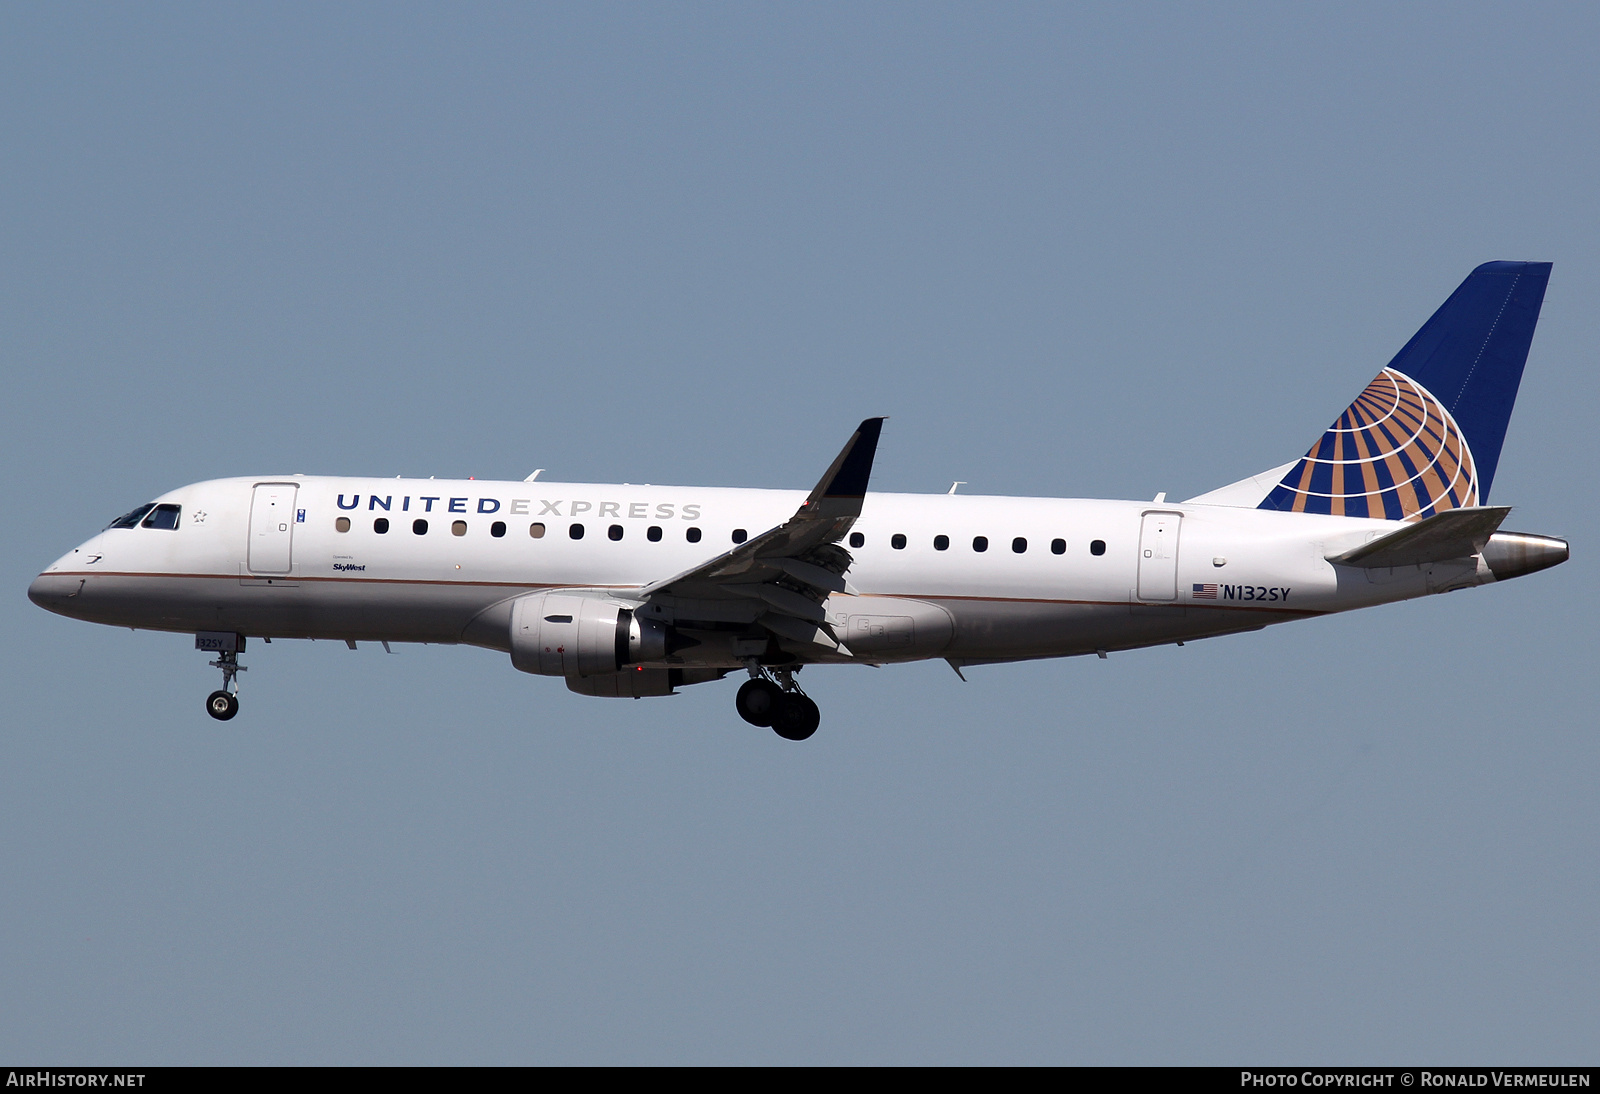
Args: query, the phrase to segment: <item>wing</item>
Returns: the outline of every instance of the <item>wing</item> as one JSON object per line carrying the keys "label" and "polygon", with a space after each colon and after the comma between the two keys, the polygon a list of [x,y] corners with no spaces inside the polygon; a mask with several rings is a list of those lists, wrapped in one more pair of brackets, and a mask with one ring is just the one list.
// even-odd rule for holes
{"label": "wing", "polygon": [[797,512],[785,523],[760,534],[699,566],[629,594],[646,600],[754,602],[761,612],[755,623],[781,638],[850,656],[826,622],[823,602],[830,593],[846,590],[845,574],[854,559],[839,542],[859,518],[884,418],[864,419]]}

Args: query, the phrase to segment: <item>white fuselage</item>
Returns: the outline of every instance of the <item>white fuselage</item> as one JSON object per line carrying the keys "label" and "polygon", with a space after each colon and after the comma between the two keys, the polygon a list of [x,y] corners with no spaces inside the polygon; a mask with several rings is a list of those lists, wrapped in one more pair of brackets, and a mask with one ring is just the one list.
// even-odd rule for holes
{"label": "white fuselage", "polygon": [[[508,649],[506,603],[530,592],[568,587],[614,591],[618,596],[689,569],[788,519],[806,495],[797,491],[555,483],[288,477],[220,479],[186,486],[156,500],[181,507],[176,528],[109,528],[62,557],[36,580],[30,595],[52,611],[101,623],[174,631],[231,631],[250,636],[454,643]],[[939,657],[963,664],[1092,653],[1223,634],[1495,580],[1480,559],[1372,571],[1336,565],[1326,559],[1394,529],[1395,522],[1279,512],[1212,504],[870,493],[852,530],[847,588],[824,605],[856,659],[873,663]],[[732,650],[709,642],[668,659],[672,664],[737,665]],[[708,613],[681,606],[686,618]]]}

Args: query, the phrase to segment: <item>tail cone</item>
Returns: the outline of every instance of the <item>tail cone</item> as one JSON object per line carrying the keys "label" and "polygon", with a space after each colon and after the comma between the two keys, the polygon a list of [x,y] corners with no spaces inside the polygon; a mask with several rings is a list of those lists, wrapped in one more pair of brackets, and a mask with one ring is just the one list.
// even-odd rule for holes
{"label": "tail cone", "polygon": [[1482,549],[1482,557],[1498,581],[1511,579],[1561,564],[1569,559],[1569,544],[1558,538],[1525,533],[1497,532]]}

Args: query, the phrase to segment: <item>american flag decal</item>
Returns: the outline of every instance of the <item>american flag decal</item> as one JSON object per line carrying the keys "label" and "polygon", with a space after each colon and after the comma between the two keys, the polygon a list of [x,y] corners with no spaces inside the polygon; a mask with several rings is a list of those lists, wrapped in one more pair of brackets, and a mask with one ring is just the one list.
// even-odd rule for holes
{"label": "american flag decal", "polygon": [[1214,584],[1205,584],[1195,583],[1193,587],[1192,597],[1195,599],[1208,599],[1213,600],[1217,599],[1218,593],[1218,585]]}

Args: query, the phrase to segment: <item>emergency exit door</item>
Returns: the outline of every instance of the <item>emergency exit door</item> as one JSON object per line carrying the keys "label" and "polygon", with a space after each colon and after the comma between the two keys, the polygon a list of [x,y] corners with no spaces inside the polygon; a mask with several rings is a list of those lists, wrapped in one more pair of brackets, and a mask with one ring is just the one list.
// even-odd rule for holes
{"label": "emergency exit door", "polygon": [[247,560],[251,573],[288,574],[292,565],[292,539],[297,516],[295,506],[298,486],[294,484],[267,483],[255,485],[251,507]]}
{"label": "emergency exit door", "polygon": [[1177,568],[1181,513],[1144,513],[1141,528],[1138,565],[1138,596],[1140,600],[1171,601],[1177,598]]}

